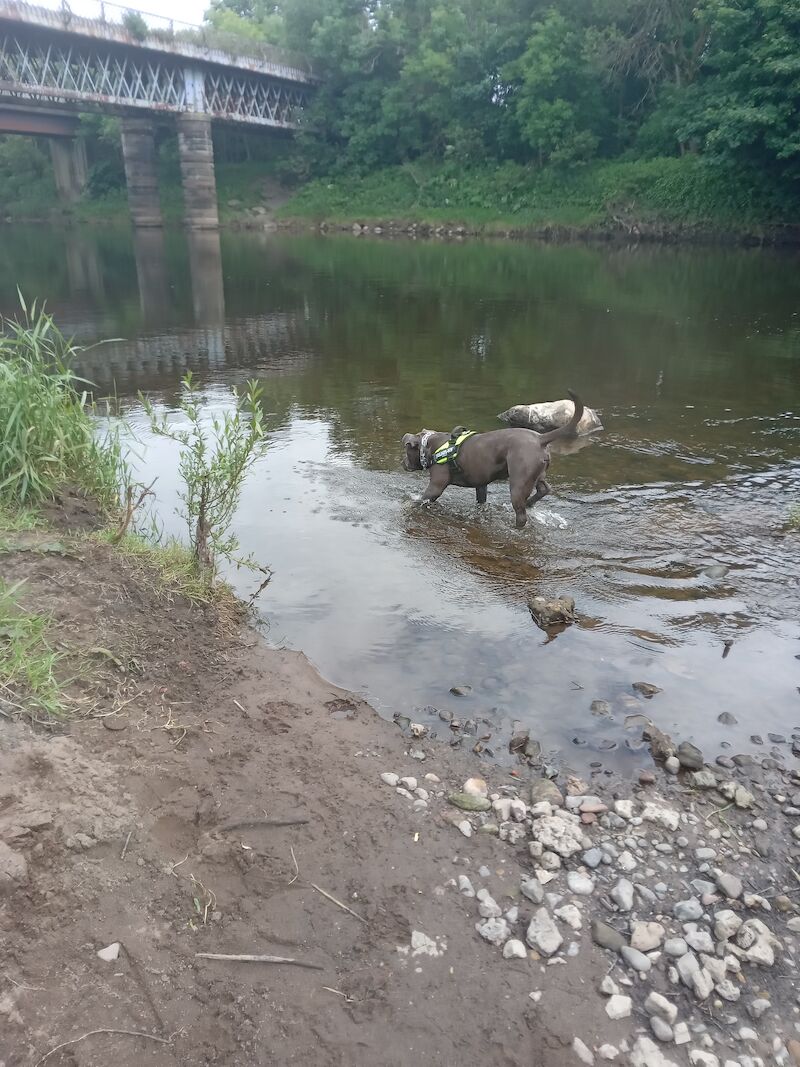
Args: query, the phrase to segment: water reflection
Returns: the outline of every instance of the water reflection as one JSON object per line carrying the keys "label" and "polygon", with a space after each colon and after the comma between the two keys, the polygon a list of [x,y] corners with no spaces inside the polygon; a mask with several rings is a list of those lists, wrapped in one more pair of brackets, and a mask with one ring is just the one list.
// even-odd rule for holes
{"label": "water reflection", "polygon": [[[162,520],[177,532],[175,458],[166,443],[150,440],[136,400],[141,389],[167,408],[176,405],[181,374],[193,370],[210,413],[228,403],[227,388],[257,376],[265,386],[271,450],[246,487],[237,523],[244,550],[276,568],[266,607],[273,637],[305,650],[332,680],[363,690],[387,712],[452,703],[451,684],[473,684],[468,712],[490,718],[498,738],[513,720],[525,721],[546,748],[576,748],[576,764],[602,752],[604,761],[638,760],[624,716],[645,711],[665,727],[704,743],[719,740],[718,712],[733,711],[742,726],[728,729],[731,742],[745,746],[755,713],[763,730],[789,731],[797,718],[800,548],[784,525],[790,501],[800,501],[800,274],[785,254],[762,251],[359,243],[348,239],[204,234],[81,235],[91,254],[58,233],[46,244],[9,230],[5,244],[12,261],[0,260],[0,307],[13,306],[15,285],[47,297],[59,320],[88,342],[106,335],[127,338],[86,352],[83,373],[123,399],[145,445],[145,462],[157,471]],[[422,426],[490,428],[509,404],[561,396],[570,385],[602,411],[606,431],[594,439],[554,450],[551,495],[521,534],[513,530],[506,486],[491,487],[487,508],[477,511],[472,494],[450,489],[439,507],[421,511],[414,503],[423,481],[399,468],[399,437]],[[550,642],[532,625],[525,600],[536,593],[568,593],[576,598],[581,621]],[[629,687],[640,679],[664,689],[645,706]],[[593,699],[609,701],[609,715],[592,715]]]}

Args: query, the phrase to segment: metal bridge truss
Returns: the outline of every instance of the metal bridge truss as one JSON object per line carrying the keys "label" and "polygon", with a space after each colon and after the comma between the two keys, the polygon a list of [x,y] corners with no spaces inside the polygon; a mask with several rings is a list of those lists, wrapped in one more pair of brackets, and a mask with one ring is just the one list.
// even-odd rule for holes
{"label": "metal bridge truss", "polygon": [[299,112],[308,100],[309,88],[256,72],[194,63],[172,56],[118,48],[93,41],[49,40],[0,30],[0,99],[111,106],[116,108],[175,113],[190,111],[225,120],[293,129]]}

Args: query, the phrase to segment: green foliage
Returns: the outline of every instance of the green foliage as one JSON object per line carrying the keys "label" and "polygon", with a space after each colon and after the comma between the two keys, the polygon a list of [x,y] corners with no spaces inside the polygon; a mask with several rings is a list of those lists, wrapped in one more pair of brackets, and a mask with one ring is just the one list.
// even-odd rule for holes
{"label": "green foliage", "polygon": [[148,36],[149,32],[148,26],[143,17],[138,11],[129,9],[124,12],[122,19],[122,24],[126,31],[135,39],[139,41],[143,40]]}
{"label": "green foliage", "polygon": [[51,497],[59,486],[68,482],[84,489],[109,506],[117,501],[122,465],[119,442],[113,434],[100,439],[94,418],[94,404],[82,381],[70,370],[69,362],[81,351],[61,334],[50,315],[34,303],[29,309],[22,301],[22,321],[0,320],[0,500],[9,505],[35,504]]}
{"label": "green foliage", "polygon": [[146,397],[140,398],[150,419],[152,432],[181,445],[179,471],[184,487],[180,497],[189,529],[193,555],[200,573],[213,579],[217,556],[233,561],[239,542],[230,527],[239,501],[243,482],[250,468],[266,447],[261,401],[262,387],[255,381],[249,382],[243,397],[233,390],[234,409],[212,417],[210,427],[204,423],[201,400],[189,372],[182,380],[181,414],[188,422],[188,429],[170,423],[166,415],[159,417]]}
{"label": "green foliage", "polygon": [[43,209],[49,213],[57,199],[54,177],[46,141],[39,139],[0,135],[0,216],[40,217]]}
{"label": "green foliage", "polygon": [[24,699],[26,708],[40,709],[49,715],[58,715],[61,711],[60,687],[53,670],[59,658],[47,642],[48,618],[25,611],[18,602],[18,594],[21,583],[10,586],[0,579],[0,690],[0,707],[7,703],[10,695],[13,706],[19,707],[19,701]]}

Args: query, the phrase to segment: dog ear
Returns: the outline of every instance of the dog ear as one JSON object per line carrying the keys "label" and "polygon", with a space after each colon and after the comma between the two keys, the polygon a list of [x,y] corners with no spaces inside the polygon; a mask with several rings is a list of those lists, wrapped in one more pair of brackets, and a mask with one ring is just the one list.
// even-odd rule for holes
{"label": "dog ear", "polygon": [[420,435],[417,435],[408,433],[403,436],[402,442],[405,449],[407,450],[412,447],[418,448],[420,443]]}

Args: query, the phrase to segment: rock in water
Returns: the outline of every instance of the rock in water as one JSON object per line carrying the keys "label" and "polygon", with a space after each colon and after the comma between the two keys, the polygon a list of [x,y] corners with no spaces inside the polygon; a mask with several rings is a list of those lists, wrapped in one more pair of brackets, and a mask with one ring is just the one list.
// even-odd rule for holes
{"label": "rock in water", "polygon": [[[574,404],[569,398],[557,401],[526,405],[516,405],[499,414],[497,419],[510,425],[528,428],[543,433],[560,427],[568,423],[574,413]],[[596,411],[585,406],[583,415],[578,424],[577,433],[582,436],[603,429],[602,423]]]}
{"label": "rock in water", "polygon": [[570,597],[558,596],[551,599],[538,596],[528,600],[528,608],[534,620],[540,628],[544,630],[557,625],[568,625],[576,620],[575,606],[574,599]]}
{"label": "rock in water", "polygon": [[632,688],[641,695],[648,699],[650,699],[662,690],[654,684],[642,681],[633,683]]}
{"label": "rock in water", "polygon": [[678,746],[677,755],[682,767],[691,770],[700,770],[703,766],[703,754],[696,746],[689,742],[683,742]]}

